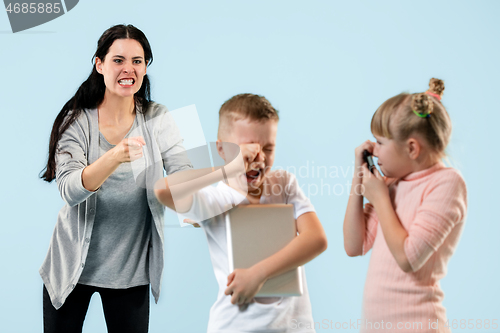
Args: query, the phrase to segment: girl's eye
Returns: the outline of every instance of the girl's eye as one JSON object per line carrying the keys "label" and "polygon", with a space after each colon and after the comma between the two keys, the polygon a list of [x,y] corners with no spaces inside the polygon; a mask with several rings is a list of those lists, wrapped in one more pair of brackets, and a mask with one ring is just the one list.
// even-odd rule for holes
{"label": "girl's eye", "polygon": [[123,60],[119,59],[114,59],[115,64],[116,63],[119,63]]}
{"label": "girl's eye", "polygon": [[139,64],[143,62],[140,60],[135,60],[134,63]]}

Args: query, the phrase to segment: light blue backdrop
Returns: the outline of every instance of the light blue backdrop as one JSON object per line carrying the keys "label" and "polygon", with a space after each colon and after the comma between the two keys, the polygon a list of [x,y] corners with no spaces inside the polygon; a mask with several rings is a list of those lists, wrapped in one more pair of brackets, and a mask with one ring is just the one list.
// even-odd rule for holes
{"label": "light blue backdrop", "polygon": [[[63,205],[55,183],[48,184],[37,178],[46,161],[49,135],[55,116],[89,73],[97,39],[106,28],[119,23],[134,24],[145,32],[152,46],[155,61],[148,70],[153,84],[153,98],[173,110],[191,104],[196,105],[207,141],[215,141],[218,109],[226,99],[237,93],[250,92],[265,95],[280,112],[276,166],[297,168],[300,183],[309,194],[328,235],[329,249],[306,267],[315,321],[349,322],[360,317],[362,294],[369,257],[348,258],[343,249],[342,224],[348,196],[345,184],[351,181],[354,147],[372,137],[369,128],[371,115],[384,100],[403,91],[418,92],[427,90],[428,80],[434,76],[445,80],[446,88],[443,101],[453,119],[454,131],[448,151],[455,166],[460,169],[468,185],[469,213],[462,238],[448,268],[448,275],[442,280],[448,317],[452,319],[499,319],[499,220],[496,214],[499,160],[496,147],[499,119],[499,57],[500,1],[235,1],[81,1],[71,12],[51,22],[24,32],[11,34],[6,12],[0,12],[0,91],[2,106],[1,159],[2,189],[1,194],[0,273],[0,322],[2,332],[42,332],[42,282],[38,270],[46,254],[58,211]],[[205,238],[200,229],[175,227],[177,217],[168,213],[165,248],[166,258],[161,297],[158,304],[151,303],[150,332],[203,332],[217,291]],[[106,332],[99,296],[94,294],[83,332]],[[338,177],[317,175],[317,167],[338,168]],[[336,188],[336,192],[328,194],[325,184]]]}

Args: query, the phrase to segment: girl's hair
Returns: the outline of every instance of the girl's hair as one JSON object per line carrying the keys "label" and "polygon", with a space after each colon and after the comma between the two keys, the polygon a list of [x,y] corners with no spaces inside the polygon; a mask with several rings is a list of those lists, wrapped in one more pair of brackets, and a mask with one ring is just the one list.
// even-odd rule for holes
{"label": "girl's hair", "polygon": [[374,135],[381,136],[401,142],[407,139],[414,134],[418,134],[425,140],[432,152],[440,158],[445,156],[445,151],[450,139],[452,128],[451,120],[445,108],[440,102],[444,89],[444,81],[432,77],[429,83],[429,88],[426,92],[413,94],[403,93],[386,100],[377,110],[372,118],[371,125],[371,130]]}
{"label": "girl's hair", "polygon": [[[104,32],[99,39],[97,45],[97,49],[91,60],[93,67],[88,79],[82,83],[73,97],[67,101],[55,119],[50,137],[48,158],[47,165],[41,172],[44,174],[39,177],[50,183],[55,177],[55,154],[61,152],[56,152],[57,145],[62,135],[67,129],[78,117],[84,109],[91,109],[95,108],[103,101],[106,88],[103,76],[97,72],[94,59],[97,57],[103,61],[114,41],[118,39],[134,39],[140,43],[144,51],[145,59],[148,67],[152,63],[153,57],[150,45],[146,37],[142,31],[132,25],[115,25]],[[140,89],[134,96],[135,106],[141,105],[143,110],[147,110],[151,102],[150,83],[148,76],[144,75],[142,85]]]}

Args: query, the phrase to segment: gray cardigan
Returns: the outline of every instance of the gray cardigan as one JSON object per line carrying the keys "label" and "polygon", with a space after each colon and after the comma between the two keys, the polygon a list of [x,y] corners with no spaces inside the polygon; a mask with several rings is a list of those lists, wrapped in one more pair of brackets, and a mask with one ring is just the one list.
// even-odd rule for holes
{"label": "gray cardigan", "polygon": [[[77,283],[84,267],[93,227],[96,207],[96,195],[99,189],[93,192],[83,188],[81,175],[84,168],[99,159],[99,133],[97,109],[86,109],[62,135],[57,147],[58,152],[70,152],[72,156],[66,153],[56,154],[56,182],[62,198],[66,203],[59,213],[47,254],[39,272],[50,296],[52,304],[56,309],[60,308]],[[148,203],[153,219],[153,223],[149,255],[149,273],[152,293],[157,304],[159,298],[164,261],[163,252],[164,207],[155,197],[153,186],[156,181],[164,176],[163,169],[169,174],[192,167],[182,145],[182,139],[173,119],[166,107],[157,103],[152,103],[146,113],[136,112],[138,127],[146,143],[141,163],[146,166],[145,171]]]}

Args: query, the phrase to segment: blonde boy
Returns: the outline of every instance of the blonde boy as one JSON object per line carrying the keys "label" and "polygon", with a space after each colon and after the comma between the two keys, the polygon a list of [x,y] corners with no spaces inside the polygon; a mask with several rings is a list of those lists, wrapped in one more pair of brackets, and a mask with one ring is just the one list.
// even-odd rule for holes
{"label": "blonde boy", "polygon": [[[220,109],[217,148],[220,156],[228,163],[232,158],[228,155],[227,143],[238,144],[243,158],[245,171],[244,177],[248,190],[246,195],[242,194],[241,189],[225,185],[220,176],[208,175],[201,178],[198,170],[189,170],[177,173],[160,180],[155,191],[159,201],[190,219],[197,221],[214,207],[222,212],[228,203],[255,204],[289,203],[294,205],[294,211],[299,235],[279,252],[247,269],[236,269],[230,273],[228,264],[225,222],[221,214],[199,222],[206,234],[215,275],[219,286],[218,297],[211,309],[208,329],[209,333],[266,332],[315,332],[305,275],[303,269],[304,292],[303,296],[274,298],[254,297],[267,279],[302,265],[308,262],[327,249],[327,241],[324,231],[311,203],[301,190],[294,175],[281,170],[277,171],[270,171],[274,161],[278,120],[278,113],[264,96],[249,94],[241,94],[233,97],[224,103]],[[175,194],[175,206],[169,185],[191,182],[181,194]],[[219,180],[217,187],[207,186]],[[225,167],[230,175],[232,169]]]}

